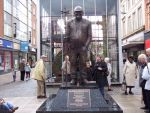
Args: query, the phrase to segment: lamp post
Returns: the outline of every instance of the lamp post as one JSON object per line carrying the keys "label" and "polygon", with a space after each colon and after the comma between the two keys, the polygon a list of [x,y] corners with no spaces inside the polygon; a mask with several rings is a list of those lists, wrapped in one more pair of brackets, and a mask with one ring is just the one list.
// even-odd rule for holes
{"label": "lamp post", "polygon": [[96,23],[98,26],[98,43],[96,45],[96,57],[98,55],[98,51],[99,43],[99,37],[100,39],[99,34],[99,29],[100,31],[99,26],[101,24],[100,21],[97,21]]}
{"label": "lamp post", "polygon": [[13,37],[16,38],[17,27],[17,23],[13,23],[13,27],[14,25],[13,30]]}

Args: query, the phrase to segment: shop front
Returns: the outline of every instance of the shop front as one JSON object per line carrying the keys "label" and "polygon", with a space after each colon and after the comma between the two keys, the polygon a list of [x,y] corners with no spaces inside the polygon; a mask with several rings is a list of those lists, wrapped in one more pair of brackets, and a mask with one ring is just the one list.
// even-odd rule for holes
{"label": "shop front", "polygon": [[28,48],[28,42],[26,41],[22,41],[20,42],[20,46],[19,59],[20,63],[22,59],[25,59],[27,62],[27,58]]}
{"label": "shop front", "polygon": [[134,56],[135,60],[136,61],[137,61],[138,55],[142,53],[144,53],[144,31],[143,31],[141,32],[140,32],[136,34],[134,34],[134,35],[122,40],[123,42],[122,49],[123,47],[123,55],[124,59],[127,59],[128,56]]}
{"label": "shop front", "polygon": [[17,43],[13,43],[13,67],[14,69],[18,69],[19,67],[19,54],[20,48],[20,44]]}
{"label": "shop front", "polygon": [[33,67],[35,66],[35,62],[37,61],[37,50],[35,48],[31,47],[29,47],[29,50],[27,60],[32,68]]}
{"label": "shop front", "polygon": [[150,30],[149,32],[145,32],[144,35],[145,48],[145,49],[150,48]]}
{"label": "shop front", "polygon": [[0,75],[11,71],[13,66],[13,58],[12,53],[13,47],[13,43],[10,41],[3,39],[0,38]]}

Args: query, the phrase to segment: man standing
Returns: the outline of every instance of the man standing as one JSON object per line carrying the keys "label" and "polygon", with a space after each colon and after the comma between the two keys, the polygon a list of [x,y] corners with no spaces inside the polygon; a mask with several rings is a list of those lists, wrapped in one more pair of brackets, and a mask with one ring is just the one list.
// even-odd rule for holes
{"label": "man standing", "polygon": [[78,6],[76,6],[74,10],[74,15],[76,17],[72,19],[67,22],[66,30],[66,34],[65,47],[65,54],[68,54],[70,56],[71,68],[71,76],[72,80],[71,83],[73,84],[77,84],[78,81],[83,82],[87,81],[86,80],[86,78],[85,73],[83,68],[87,67],[86,66],[87,54],[87,49],[91,40],[92,35],[91,26],[91,22],[87,20],[82,18],[83,14],[83,12],[82,7]]}
{"label": "man standing", "polygon": [[20,77],[21,81],[24,81],[25,73],[25,59],[22,59],[21,64],[20,62],[19,67],[21,78]]}
{"label": "man standing", "polygon": [[46,98],[46,94],[45,83],[46,77],[45,73],[46,69],[44,61],[45,62],[47,60],[47,56],[43,55],[42,54],[41,58],[36,64],[32,78],[36,80],[37,80],[37,98]]}

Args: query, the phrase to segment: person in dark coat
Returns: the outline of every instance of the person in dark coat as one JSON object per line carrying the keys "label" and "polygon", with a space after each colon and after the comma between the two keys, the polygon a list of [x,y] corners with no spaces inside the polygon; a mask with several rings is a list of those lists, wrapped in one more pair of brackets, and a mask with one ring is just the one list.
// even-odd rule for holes
{"label": "person in dark coat", "polygon": [[104,88],[107,84],[107,74],[108,68],[107,70],[107,65],[104,61],[102,56],[98,56],[96,59],[96,62],[94,68],[94,76],[93,74],[94,78],[94,79],[96,82],[102,95],[104,96]]}
{"label": "person in dark coat", "polygon": [[141,54],[138,56],[139,66],[139,84],[142,90],[142,94],[143,100],[145,106],[140,108],[143,109],[148,109],[148,105],[146,96],[146,92],[145,88],[146,80],[142,79],[143,71],[145,67],[146,65],[147,67],[147,58],[145,54]]}
{"label": "person in dark coat", "polygon": [[21,63],[20,63],[19,67],[21,78],[20,77],[21,81],[24,81],[25,73],[25,59],[22,59]]}
{"label": "person in dark coat", "polygon": [[87,61],[86,64],[86,70],[85,68],[86,72],[87,78],[88,81],[92,81],[93,80],[92,77],[92,70],[91,61]]}

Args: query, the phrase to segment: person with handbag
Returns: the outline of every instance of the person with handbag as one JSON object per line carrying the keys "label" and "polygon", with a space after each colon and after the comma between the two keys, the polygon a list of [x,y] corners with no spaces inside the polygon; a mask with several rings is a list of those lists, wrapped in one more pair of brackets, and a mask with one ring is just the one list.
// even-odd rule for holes
{"label": "person with handbag", "polygon": [[145,87],[146,79],[145,81],[142,77],[143,70],[147,64],[147,58],[145,54],[140,54],[138,57],[139,67],[138,65],[139,69],[139,84],[142,90],[142,98],[144,103],[144,107],[141,107],[141,109],[148,109],[148,106],[146,96],[146,92]]}
{"label": "person with handbag", "polygon": [[138,71],[135,61],[134,63],[134,58],[131,56],[129,56],[127,61],[126,62],[124,66],[123,72],[124,78],[125,76],[126,86],[125,95],[128,95],[127,89],[129,88],[129,94],[133,95],[134,93],[133,94],[132,89],[135,85],[135,80],[137,77]]}
{"label": "person with handbag", "polygon": [[103,56],[97,56],[95,66],[94,67],[93,78],[96,82],[99,88],[100,92],[104,98],[104,87],[108,84],[107,80],[107,76],[106,73],[108,70],[107,65],[104,61]]}
{"label": "person with handbag", "polygon": [[112,77],[111,79],[112,68],[111,65],[110,60],[107,56],[105,59],[106,65],[107,63],[108,73],[107,79],[108,83],[108,91],[112,91],[111,86],[111,81]]}
{"label": "person with handbag", "polygon": [[146,65],[143,71],[142,77],[145,81],[146,79],[145,87],[144,88],[146,91],[146,97],[148,108],[148,112],[146,113],[150,113],[150,61],[149,63],[148,61],[147,66]]}

